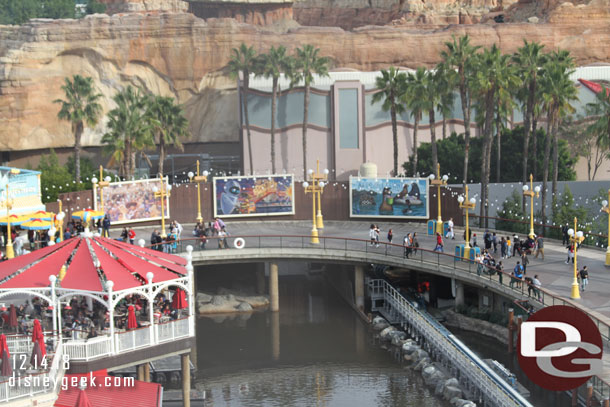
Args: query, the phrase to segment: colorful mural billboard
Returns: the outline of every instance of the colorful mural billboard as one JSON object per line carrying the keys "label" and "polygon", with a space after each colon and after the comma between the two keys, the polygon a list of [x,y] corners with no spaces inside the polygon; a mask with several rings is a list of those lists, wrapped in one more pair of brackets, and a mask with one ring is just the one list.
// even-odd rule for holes
{"label": "colorful mural billboard", "polygon": [[250,177],[241,176],[214,178],[214,216],[223,217],[265,216],[288,215],[294,214],[294,192],[293,175],[271,175]]}
{"label": "colorful mural billboard", "polygon": [[[110,218],[111,224],[117,224],[132,223],[153,220],[157,220],[161,218],[161,198],[155,196],[153,188],[161,188],[161,179],[146,179],[144,180],[117,182],[112,183],[108,186],[103,188],[103,210]],[[95,210],[101,210],[99,188],[94,188],[94,194]],[[169,204],[169,197],[165,197],[164,209],[166,219],[170,217]],[[167,187],[167,177],[162,181],[165,182]]]}
{"label": "colorful mural billboard", "polygon": [[12,203],[11,214],[27,213],[45,210],[45,206],[41,200],[40,173],[41,172],[23,169],[17,169],[10,167],[0,167],[0,216],[6,216],[6,211],[7,195],[6,188],[8,183],[9,191],[8,196]]}
{"label": "colorful mural billboard", "polygon": [[372,178],[350,177],[350,217],[360,217],[409,218],[428,219],[429,215],[428,194],[428,179],[424,178]]}

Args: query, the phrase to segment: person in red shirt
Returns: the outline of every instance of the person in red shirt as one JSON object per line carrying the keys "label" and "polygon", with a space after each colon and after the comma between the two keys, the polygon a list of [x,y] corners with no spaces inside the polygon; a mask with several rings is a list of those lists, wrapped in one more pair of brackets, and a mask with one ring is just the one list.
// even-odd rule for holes
{"label": "person in red shirt", "polygon": [[130,242],[133,246],[135,239],[136,235],[135,231],[131,228],[129,228],[128,233],[128,237],[130,241]]}
{"label": "person in red shirt", "polygon": [[442,237],[438,232],[436,235],[436,246],[434,250],[436,251],[443,252],[443,242]]}

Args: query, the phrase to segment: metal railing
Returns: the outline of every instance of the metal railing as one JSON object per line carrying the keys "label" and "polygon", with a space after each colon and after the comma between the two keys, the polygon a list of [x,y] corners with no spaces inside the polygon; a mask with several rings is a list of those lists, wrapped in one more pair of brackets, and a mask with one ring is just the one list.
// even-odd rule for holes
{"label": "metal railing", "polygon": [[40,372],[35,374],[17,375],[10,379],[0,383],[0,402],[6,402],[25,397],[32,397],[35,395],[50,392],[56,392],[60,383],[64,373],[63,352],[62,342],[59,342],[53,354],[48,354],[47,360],[51,360],[49,368]]}
{"label": "metal railing", "polygon": [[82,360],[86,361],[97,358],[110,355],[112,354],[112,338],[106,335],[104,336],[99,336],[95,338],[80,340],[64,340],[64,351],[70,358],[70,360]]}
{"label": "metal railing", "polygon": [[174,321],[156,324],[155,326],[156,332],[156,337],[157,343],[162,343],[189,336],[189,317],[186,318],[178,319]]}
{"label": "metal railing", "polygon": [[150,332],[151,332],[149,327],[145,327],[141,328],[135,329],[124,332],[115,333],[115,352],[118,354],[138,349],[143,347],[147,347],[155,344],[153,338],[151,338]]}
{"label": "metal railing", "polygon": [[456,368],[477,388],[491,405],[500,407],[531,406],[525,399],[466,347],[449,333],[423,315],[404,297],[393,287],[384,280],[377,279],[369,281],[368,287],[371,294],[383,297],[384,303],[403,317],[402,321],[411,325],[417,334],[425,338],[443,357],[447,358],[452,366]]}

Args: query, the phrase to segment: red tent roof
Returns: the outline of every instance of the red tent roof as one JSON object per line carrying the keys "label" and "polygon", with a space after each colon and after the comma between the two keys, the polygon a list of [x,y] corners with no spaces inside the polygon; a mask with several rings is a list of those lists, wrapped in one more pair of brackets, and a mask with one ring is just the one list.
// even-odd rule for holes
{"label": "red tent roof", "polygon": [[154,250],[148,248],[144,248],[136,245],[133,245],[123,242],[106,238],[99,238],[100,240],[109,241],[116,245],[123,246],[131,249],[138,252],[147,254],[159,260],[163,260],[169,263],[178,264],[183,266],[187,266],[187,260],[182,257]]}
{"label": "red tent roof", "polygon": [[[602,85],[594,82],[582,79],[578,80],[585,86],[596,94],[602,91]],[[610,88],[606,86],[606,95],[610,95]]]}
{"label": "red tent roof", "polygon": [[[100,292],[105,291],[104,280],[112,280],[114,284],[114,291],[118,291],[141,286],[146,284],[146,273],[154,272],[154,282],[168,281],[186,276],[186,270],[182,265],[187,262],[182,257],[157,252],[132,245],[120,244],[110,239],[75,237],[55,245],[0,263],[0,289],[17,288],[37,288],[50,287],[49,276],[58,275],[62,266],[67,265],[67,271],[60,285],[62,289],[81,290]],[[99,261],[100,274],[93,258]]]}
{"label": "red tent roof", "polygon": [[[135,384],[132,388],[124,385],[119,386],[114,383],[114,377],[106,375],[93,374],[95,381],[95,385],[89,385],[85,391],[89,401],[92,407],[115,407],[119,406],[140,407],[157,407],[161,406],[162,389],[161,385],[157,383],[151,383],[134,380]],[[79,387],[70,387],[61,391],[54,405],[56,407],[75,407],[80,390]],[[72,383],[70,377],[74,376],[81,377],[83,375],[72,375],[68,374],[68,383]],[[107,384],[106,380],[111,380]],[[105,385],[110,383],[110,387]],[[121,384],[126,384],[121,381]]]}

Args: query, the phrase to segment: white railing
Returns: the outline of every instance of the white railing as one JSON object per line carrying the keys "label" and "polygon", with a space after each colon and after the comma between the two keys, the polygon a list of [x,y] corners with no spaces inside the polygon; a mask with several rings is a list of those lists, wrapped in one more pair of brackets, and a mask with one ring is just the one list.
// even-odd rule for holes
{"label": "white railing", "polygon": [[193,317],[192,316],[172,321],[155,325],[156,333],[156,337],[157,343],[162,343],[176,339],[190,336],[190,331],[189,329],[190,321]]}
{"label": "white railing", "polygon": [[[33,348],[33,344],[31,335],[7,335],[6,338],[9,351],[10,354],[19,354],[24,353],[31,354]],[[52,332],[44,332],[45,339],[52,338]]]}
{"label": "white railing", "polygon": [[84,360],[86,361],[100,357],[107,356],[112,353],[112,340],[110,336],[101,336],[85,340],[66,340],[64,343],[64,351],[70,358],[70,360]]}
{"label": "white railing", "polygon": [[115,334],[115,346],[116,353],[122,353],[127,351],[131,351],[136,349],[149,346],[154,344],[150,334],[150,330],[147,326],[143,328],[136,329],[126,332],[122,332]]}
{"label": "white railing", "polygon": [[[63,348],[61,342],[58,344],[54,354],[47,357],[51,360],[50,369],[40,373],[17,376],[0,383],[0,402],[7,402],[24,397],[31,397],[37,394],[57,391],[64,373],[63,354]],[[10,356],[14,361],[14,355]]]}

